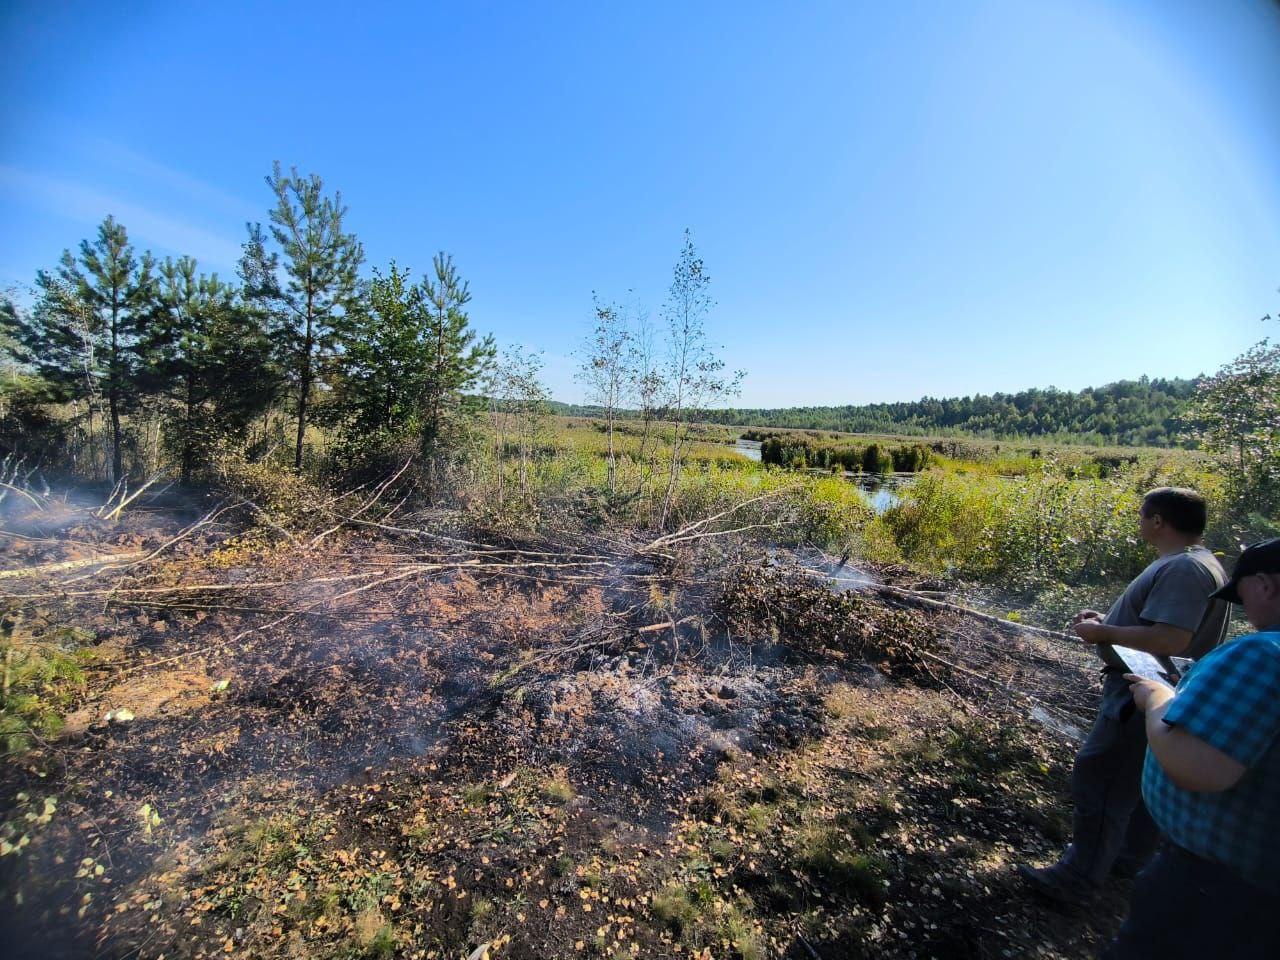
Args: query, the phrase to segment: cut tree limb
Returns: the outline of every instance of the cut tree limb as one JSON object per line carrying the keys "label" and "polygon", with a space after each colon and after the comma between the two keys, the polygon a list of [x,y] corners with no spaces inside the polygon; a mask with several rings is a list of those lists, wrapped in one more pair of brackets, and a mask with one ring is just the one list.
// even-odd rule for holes
{"label": "cut tree limb", "polygon": [[137,551],[90,558],[62,561],[18,569],[0,571],[0,579],[22,578],[101,564],[113,567],[143,557],[143,552]]}

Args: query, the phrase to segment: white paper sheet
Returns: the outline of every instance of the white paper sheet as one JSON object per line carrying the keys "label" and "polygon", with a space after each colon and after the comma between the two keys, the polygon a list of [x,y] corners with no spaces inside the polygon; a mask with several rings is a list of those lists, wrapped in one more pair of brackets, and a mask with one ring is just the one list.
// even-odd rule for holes
{"label": "white paper sheet", "polygon": [[1165,674],[1166,668],[1158,659],[1146,652],[1118,645],[1113,645],[1113,650],[1124,662],[1128,668],[1128,672],[1148,679],[1154,680],[1168,686],[1172,686]]}

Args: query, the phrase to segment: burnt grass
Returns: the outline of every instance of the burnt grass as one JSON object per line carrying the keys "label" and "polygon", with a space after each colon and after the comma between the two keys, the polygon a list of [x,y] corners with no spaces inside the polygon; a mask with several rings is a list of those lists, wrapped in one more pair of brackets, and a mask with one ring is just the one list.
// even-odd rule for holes
{"label": "burnt grass", "polygon": [[[3,583],[8,605],[37,622],[67,622],[90,634],[93,656],[66,709],[66,728],[6,757],[0,781],[0,820],[24,848],[0,858],[0,891],[7,909],[0,944],[7,957],[769,957],[1090,957],[1119,924],[1128,888],[1118,883],[1085,908],[1051,907],[1019,886],[1013,864],[1051,860],[1069,835],[1067,780],[1074,744],[1025,720],[1025,711],[945,670],[955,622],[860,595],[837,595],[746,550],[652,559],[617,550],[591,569],[550,563],[561,546],[502,541],[456,548],[447,563],[381,533],[342,533],[311,549],[211,528],[144,570],[107,578],[136,592],[71,596],[103,582],[49,577]],[[76,542],[152,549],[175,525],[134,521],[125,545],[88,520],[59,530]],[[64,558],[43,540],[36,555],[12,540],[9,567]],[[346,590],[372,569],[389,576],[346,598]],[[400,577],[409,562],[430,568]],[[132,720],[104,719],[124,707]]]}

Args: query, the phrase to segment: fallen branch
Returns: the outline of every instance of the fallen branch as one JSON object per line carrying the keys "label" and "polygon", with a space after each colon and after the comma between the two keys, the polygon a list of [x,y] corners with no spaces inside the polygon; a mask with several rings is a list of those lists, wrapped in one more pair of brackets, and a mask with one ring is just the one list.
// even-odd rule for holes
{"label": "fallen branch", "polygon": [[868,584],[867,589],[906,601],[924,608],[945,610],[974,618],[1012,632],[1028,632],[1056,639],[1077,640],[1074,636],[1060,631],[1056,631],[1002,618],[965,606],[948,601],[935,600],[904,588],[881,584]]}
{"label": "fallen branch", "polygon": [[[794,487],[785,487],[757,496],[741,502],[727,509],[685,526],[676,531],[658,538],[639,548],[636,552],[642,554],[652,552],[665,546],[694,538],[692,534],[711,523],[731,515],[755,503],[776,497],[795,489]],[[736,531],[724,531],[730,533]]]}
{"label": "fallen branch", "polygon": [[215,519],[232,507],[221,507],[213,510],[181,531],[176,535],[130,566],[136,566],[150,561],[172,546],[191,535],[197,530],[212,523]]}
{"label": "fallen branch", "polygon": [[122,477],[117,480],[108,497],[100,507],[94,512],[94,516],[101,519],[105,510],[115,502],[118,496],[122,497],[127,490],[127,482],[125,477]]}
{"label": "fallen branch", "polygon": [[100,518],[110,521],[117,519],[120,514],[127,506],[133,502],[144,492],[160,479],[162,475],[158,474],[147,481],[136,491],[131,495],[126,498],[122,497],[121,502],[112,510],[104,516],[99,513]]}
{"label": "fallen branch", "polygon": [[37,509],[43,509],[39,501],[29,492],[13,484],[5,482],[0,482],[0,487],[13,491],[28,499]]}
{"label": "fallen branch", "polygon": [[1030,701],[1035,703],[1043,709],[1056,713],[1069,720],[1074,727],[1080,720],[1067,711],[1057,708],[1030,694],[1016,690],[1001,682],[983,674],[952,662],[938,655],[928,651],[914,651],[919,655],[938,663],[951,670],[956,671],[1000,690],[1012,699]]}
{"label": "fallen branch", "polygon": [[308,548],[313,548],[329,535],[338,530],[347,523],[354,521],[373,507],[385,492],[405,471],[414,458],[410,457],[405,462],[394,474],[379,485],[369,499],[354,513],[318,534],[308,543]]}
{"label": "fallen branch", "polygon": [[678,626],[698,619],[697,615],[689,615],[675,621],[668,620],[638,628],[634,631],[638,634],[644,634],[669,629],[673,629]]}
{"label": "fallen branch", "polygon": [[143,556],[141,550],[129,553],[113,554],[103,557],[88,558],[55,562],[21,569],[7,570],[0,571],[0,579],[5,579],[35,576],[72,569],[101,564],[111,567],[122,565],[126,561],[132,560]]}

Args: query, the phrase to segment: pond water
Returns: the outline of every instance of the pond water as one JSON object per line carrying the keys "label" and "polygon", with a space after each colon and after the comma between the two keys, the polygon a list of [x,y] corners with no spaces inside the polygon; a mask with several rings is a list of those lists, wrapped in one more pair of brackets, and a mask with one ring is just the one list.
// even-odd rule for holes
{"label": "pond water", "polygon": [[851,482],[856,483],[863,498],[878,516],[901,502],[900,487],[910,478],[899,478],[893,475],[855,475],[847,475]]}
{"label": "pond water", "polygon": [[[875,474],[845,473],[845,478],[856,485],[865,501],[878,516],[902,501],[898,490],[913,478],[913,474]],[[740,438],[732,446],[734,451],[754,462],[761,462],[761,443]],[[824,471],[814,469],[809,472],[824,475]]]}

